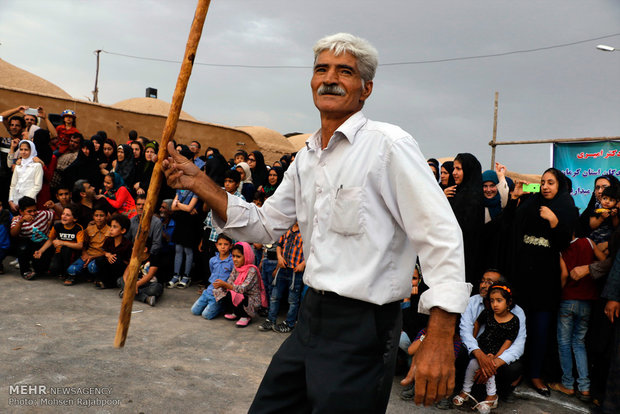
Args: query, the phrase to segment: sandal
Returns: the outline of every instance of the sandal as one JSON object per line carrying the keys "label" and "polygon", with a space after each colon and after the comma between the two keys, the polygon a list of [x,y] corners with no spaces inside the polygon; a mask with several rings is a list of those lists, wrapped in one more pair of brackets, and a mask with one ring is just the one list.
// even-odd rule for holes
{"label": "sandal", "polygon": [[461,397],[460,393],[455,396],[452,401],[453,405],[458,407],[463,405],[464,403],[465,402],[473,398],[470,394],[466,392],[461,392],[466,395],[464,396],[466,397]]}
{"label": "sandal", "polygon": [[75,284],[75,281],[73,279],[67,278],[66,280],[65,278],[64,285],[67,286],[71,286]]}
{"label": "sandal", "polygon": [[492,409],[494,409],[498,407],[498,399],[496,396],[495,400],[486,400],[478,402],[473,408],[473,410],[477,410],[482,413],[487,413]]}
{"label": "sandal", "polygon": [[557,391],[569,396],[572,396],[576,393],[573,389],[565,387],[562,383],[551,383],[547,385],[551,390]]}

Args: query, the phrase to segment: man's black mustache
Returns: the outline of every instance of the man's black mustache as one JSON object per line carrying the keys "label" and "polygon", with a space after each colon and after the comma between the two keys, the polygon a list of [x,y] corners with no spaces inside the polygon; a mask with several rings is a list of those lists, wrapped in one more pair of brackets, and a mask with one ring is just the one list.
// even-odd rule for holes
{"label": "man's black mustache", "polygon": [[346,92],[343,88],[338,85],[334,84],[326,85],[327,84],[323,84],[318,88],[317,92],[319,96],[328,94],[331,95],[343,96],[347,93]]}

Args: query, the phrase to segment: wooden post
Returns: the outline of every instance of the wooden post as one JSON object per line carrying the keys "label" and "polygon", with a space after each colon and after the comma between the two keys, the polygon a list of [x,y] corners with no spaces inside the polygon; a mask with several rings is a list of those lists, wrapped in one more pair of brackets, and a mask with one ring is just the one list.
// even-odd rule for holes
{"label": "wooden post", "polygon": [[136,239],[133,247],[131,259],[128,268],[128,275],[124,291],[114,344],[117,349],[123,347],[126,339],[131,317],[132,306],[136,291],[137,275],[140,264],[140,258],[144,250],[150,227],[151,218],[155,208],[163,178],[162,169],[162,162],[168,156],[167,145],[170,139],[174,136],[194,61],[209,6],[211,0],[198,0],[193,22],[190,31],[184,57],[174,92],[170,109],[163,133],[157,161],[154,167],[145,205]]}
{"label": "wooden post", "polygon": [[495,163],[496,143],[497,129],[498,107],[498,93],[496,90],[495,94],[494,107],[494,114],[493,133],[492,140],[490,144],[492,146],[492,150],[491,163],[490,169],[494,171],[495,169]]}

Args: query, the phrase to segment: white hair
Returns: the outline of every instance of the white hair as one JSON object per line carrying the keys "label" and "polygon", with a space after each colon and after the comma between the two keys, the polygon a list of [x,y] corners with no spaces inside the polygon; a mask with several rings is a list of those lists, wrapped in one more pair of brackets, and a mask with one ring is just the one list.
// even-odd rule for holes
{"label": "white hair", "polygon": [[360,38],[348,33],[339,33],[327,36],[317,41],[313,48],[314,54],[314,60],[315,64],[320,53],[327,50],[331,51],[337,56],[343,53],[348,52],[356,58],[361,77],[364,82],[373,80],[378,64],[378,52],[367,40]]}

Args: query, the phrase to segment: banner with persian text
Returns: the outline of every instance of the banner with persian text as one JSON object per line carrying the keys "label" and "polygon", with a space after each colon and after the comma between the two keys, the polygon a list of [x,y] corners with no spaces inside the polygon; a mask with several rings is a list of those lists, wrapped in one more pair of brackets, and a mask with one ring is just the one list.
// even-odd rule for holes
{"label": "banner with persian text", "polygon": [[570,143],[553,143],[553,166],[561,171],[572,180],[572,195],[581,212],[586,208],[593,192],[596,177],[604,175],[614,175],[620,179],[620,141],[602,141],[598,142]]}

